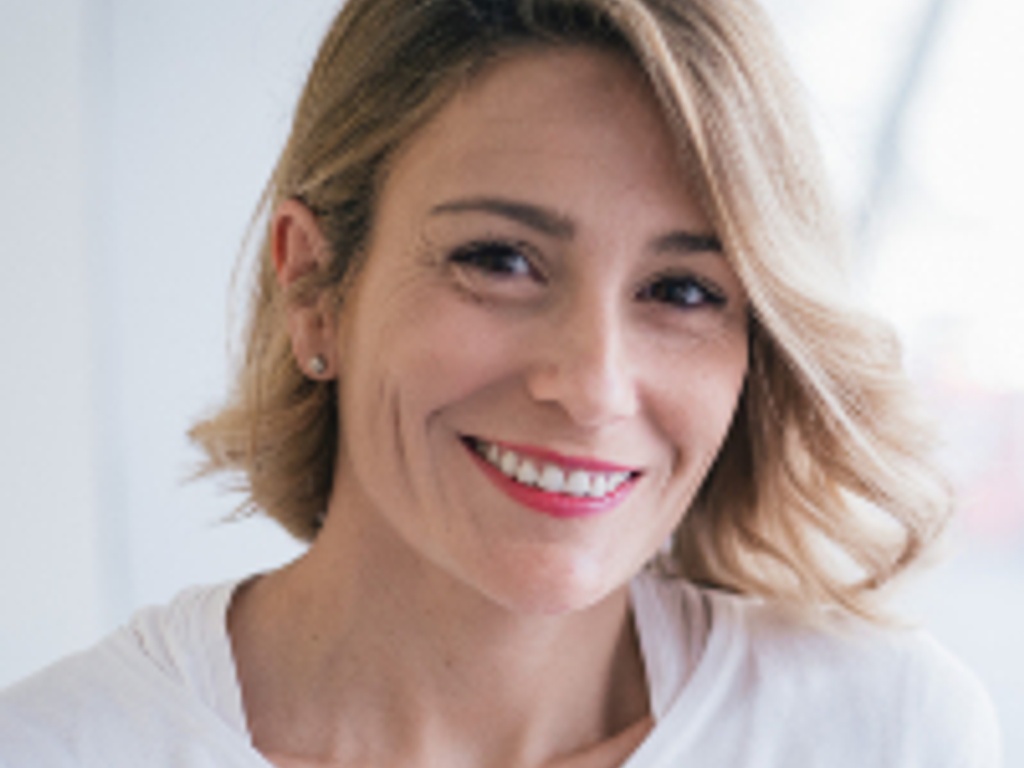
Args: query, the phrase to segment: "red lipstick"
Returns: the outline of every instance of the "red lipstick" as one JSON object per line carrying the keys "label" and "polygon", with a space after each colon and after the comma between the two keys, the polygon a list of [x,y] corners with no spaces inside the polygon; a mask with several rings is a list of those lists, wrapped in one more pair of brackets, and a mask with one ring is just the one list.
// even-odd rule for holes
{"label": "red lipstick", "polygon": [[630,468],[589,459],[576,459],[562,456],[551,451],[502,443],[500,448],[512,450],[521,456],[542,464],[552,463],[567,471],[578,470],[607,473],[630,472],[630,477],[604,496],[596,497],[580,497],[562,493],[546,491],[540,488],[526,485],[510,478],[484,458],[473,444],[467,442],[466,446],[471,456],[487,478],[500,490],[515,501],[540,513],[559,518],[580,518],[608,511],[622,503],[635,487],[641,475]]}

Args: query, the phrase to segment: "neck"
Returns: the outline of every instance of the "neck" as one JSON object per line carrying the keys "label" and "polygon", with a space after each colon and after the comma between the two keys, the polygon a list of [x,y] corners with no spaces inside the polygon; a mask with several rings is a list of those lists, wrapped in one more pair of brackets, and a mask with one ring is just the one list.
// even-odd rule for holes
{"label": "neck", "polygon": [[231,612],[230,625],[244,701],[255,745],[265,753],[313,756],[339,763],[362,760],[392,764],[540,765],[597,744],[643,719],[647,713],[646,686],[624,587],[585,609],[559,615],[532,615],[513,612],[416,557],[383,525],[368,524],[357,516],[333,513],[315,545],[293,565],[259,580],[237,596]]}

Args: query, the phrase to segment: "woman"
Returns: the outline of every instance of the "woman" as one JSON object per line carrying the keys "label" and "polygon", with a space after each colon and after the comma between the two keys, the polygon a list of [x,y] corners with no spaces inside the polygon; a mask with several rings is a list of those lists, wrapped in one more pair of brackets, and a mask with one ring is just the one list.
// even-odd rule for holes
{"label": "woman", "polygon": [[345,766],[349,765],[772,766],[994,766],[999,752],[989,704],[971,677],[923,635],[885,625],[880,594],[931,548],[947,516],[945,487],[927,462],[927,439],[911,415],[895,344],[885,328],[845,304],[837,238],[805,127],[763,16],[744,0],[350,0],[333,24],[314,66],[266,199],[269,214],[244,361],[228,405],[193,431],[214,470],[239,471],[253,503],[311,546],[296,563],[245,582],[187,592],[169,607],[148,611],[104,644],[12,690],[0,705],[0,765]]}

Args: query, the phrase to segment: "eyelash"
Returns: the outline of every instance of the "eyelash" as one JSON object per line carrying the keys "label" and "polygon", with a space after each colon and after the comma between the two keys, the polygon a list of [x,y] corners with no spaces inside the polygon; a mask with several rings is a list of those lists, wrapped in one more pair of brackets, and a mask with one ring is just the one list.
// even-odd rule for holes
{"label": "eyelash", "polygon": [[[525,244],[495,240],[471,242],[454,250],[448,258],[451,263],[478,271],[497,280],[507,280],[527,276],[544,283],[544,278],[529,256],[523,253],[528,248]],[[637,293],[637,298],[666,304],[681,310],[688,310],[706,306],[713,308],[724,306],[728,301],[721,291],[690,275],[678,275],[664,274],[657,277]],[[512,260],[518,261],[517,267],[509,268]]]}
{"label": "eyelash", "polygon": [[682,310],[708,306],[713,308],[725,306],[727,298],[718,290],[691,275],[664,275],[657,278],[639,292],[638,297],[645,300],[660,301]]}
{"label": "eyelash", "polygon": [[[525,276],[541,279],[541,275],[528,256],[522,252],[527,249],[523,244],[500,241],[473,241],[453,251],[449,257],[449,261],[455,264],[471,268],[499,279],[508,279]],[[508,267],[511,259],[519,260],[519,269],[501,268]],[[499,260],[504,260],[500,267]]]}

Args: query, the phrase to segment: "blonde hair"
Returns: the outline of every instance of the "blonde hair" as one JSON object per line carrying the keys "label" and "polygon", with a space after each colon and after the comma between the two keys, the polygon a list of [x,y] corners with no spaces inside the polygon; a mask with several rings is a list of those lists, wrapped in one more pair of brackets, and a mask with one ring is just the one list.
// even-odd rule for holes
{"label": "blonde hair", "polygon": [[301,200],[314,212],[333,251],[328,273],[286,295],[277,285],[267,236],[260,247],[245,352],[232,394],[221,411],[196,425],[190,435],[206,452],[205,471],[240,472],[250,507],[270,515],[301,540],[314,539],[330,493],[339,428],[334,386],[305,378],[293,359],[283,314],[288,302],[328,289],[341,306],[373,222],[375,195],[394,152],[480,70],[506,51],[532,46],[590,45],[624,51],[644,70],[678,139],[680,153],[725,249],[751,300],[750,367],[739,409],[716,463],[676,533],[668,566],[680,577],[727,590],[784,599],[798,605],[834,604],[867,616],[878,616],[878,594],[927,551],[944,526],[951,506],[945,484],[929,462],[929,435],[915,415],[894,337],[886,326],[849,305],[843,273],[844,247],[794,85],[763,13],[745,0],[348,0],[329,31],[306,83],[288,140],[262,201],[264,215],[289,197]]}

